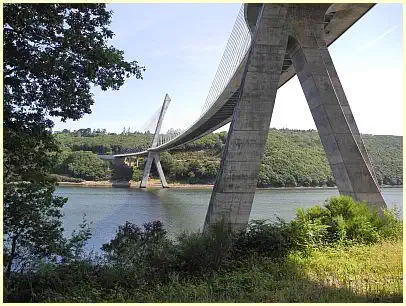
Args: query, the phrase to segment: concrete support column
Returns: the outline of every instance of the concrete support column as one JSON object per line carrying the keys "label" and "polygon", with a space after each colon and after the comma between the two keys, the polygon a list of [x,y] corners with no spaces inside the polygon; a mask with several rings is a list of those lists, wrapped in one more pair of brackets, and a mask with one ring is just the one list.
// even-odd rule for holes
{"label": "concrete support column", "polygon": [[168,185],[161,166],[159,152],[149,152],[146,164],[145,165],[143,176],[142,180],[140,184],[140,188],[146,188],[152,164],[152,162],[154,162],[158,172],[161,182],[163,188],[168,188]]}
{"label": "concrete support column", "polygon": [[157,169],[161,182],[163,188],[168,188],[168,186],[162,167],[160,161],[160,157],[159,153],[155,153],[155,155],[154,159],[155,165]]}
{"label": "concrete support column", "polygon": [[336,73],[324,40],[323,19],[324,13],[323,9],[309,9],[306,15],[296,11],[301,8],[291,8],[292,37],[289,38],[288,51],[305,95],[327,156],[338,188],[341,194],[352,196],[356,200],[365,201],[379,209],[387,207],[371,170],[370,162],[357,128],[340,82]]}
{"label": "concrete support column", "polygon": [[[146,188],[151,168],[153,162],[155,163],[163,188],[168,188],[168,187],[162,168],[160,161],[160,157],[159,152],[155,152],[149,151],[147,161],[145,166],[142,180],[140,184],[140,188]],[[157,147],[159,140],[159,135],[161,128],[164,116],[171,100],[168,94],[166,94],[161,110],[158,120],[153,139],[151,146],[151,148]],[[137,160],[137,167],[138,165],[138,158]]]}
{"label": "concrete support column", "polygon": [[241,96],[235,107],[220,165],[220,169],[217,175],[204,225],[204,230],[208,229],[210,225],[222,221],[233,230],[244,229],[247,225],[255,192],[260,167],[260,163],[267,138],[269,127],[287,43],[287,6],[282,4],[264,4],[258,18],[256,30],[253,34],[252,45],[242,83]]}
{"label": "concrete support column", "polygon": [[354,138],[363,156],[369,170],[370,170],[371,174],[377,185],[379,184],[368,153],[365,147],[365,145],[362,139],[359,131],[357,125],[341,83],[336,70],[329,52],[327,48],[320,50],[321,54],[332,84],[339,102],[343,111],[345,117],[350,128]]}
{"label": "concrete support column", "polygon": [[153,156],[151,156],[151,151],[148,155],[147,161],[146,162],[144,168],[143,176],[140,184],[140,188],[146,188],[148,181],[151,168],[153,160]]}

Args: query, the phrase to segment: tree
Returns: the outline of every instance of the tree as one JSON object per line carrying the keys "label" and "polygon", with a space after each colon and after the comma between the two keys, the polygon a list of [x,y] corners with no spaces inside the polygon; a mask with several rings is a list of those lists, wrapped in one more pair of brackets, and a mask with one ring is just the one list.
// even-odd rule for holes
{"label": "tree", "polygon": [[297,183],[294,176],[290,174],[288,174],[285,181],[285,186],[290,187],[296,187],[297,185]]}
{"label": "tree", "polygon": [[126,78],[134,76],[139,79],[145,69],[135,61],[129,62],[124,59],[123,52],[106,43],[114,34],[109,28],[112,12],[107,10],[104,4],[79,3],[75,4],[29,4],[14,3],[4,4],[3,13],[4,91],[3,113],[4,145],[4,264],[7,269],[6,279],[10,274],[11,268],[25,249],[34,256],[49,256],[58,252],[58,245],[62,238],[62,230],[60,220],[60,210],[66,200],[53,196],[55,181],[48,175],[55,162],[55,156],[48,153],[59,149],[51,133],[53,123],[49,116],[58,117],[63,121],[69,119],[78,120],[85,114],[89,114],[94,101],[91,91],[91,86],[99,86],[103,90],[117,90],[123,85]]}
{"label": "tree", "polygon": [[69,175],[76,178],[81,178],[87,180],[99,180],[108,178],[109,174],[108,165],[95,154],[91,152],[85,151],[79,151],[75,152],[72,152],[68,158],[64,162],[67,173]]}
{"label": "tree", "polygon": [[164,172],[169,174],[173,172],[175,165],[175,161],[171,154],[168,152],[162,152],[160,155],[160,159],[162,167]]}
{"label": "tree", "polygon": [[76,133],[78,137],[79,136],[88,137],[92,135],[92,133],[91,128],[87,128],[85,129],[78,129]]}
{"label": "tree", "polygon": [[205,174],[208,178],[213,179],[215,179],[220,165],[219,166],[219,162],[215,162],[217,161],[213,162],[209,162],[207,163],[205,168],[206,170]]}

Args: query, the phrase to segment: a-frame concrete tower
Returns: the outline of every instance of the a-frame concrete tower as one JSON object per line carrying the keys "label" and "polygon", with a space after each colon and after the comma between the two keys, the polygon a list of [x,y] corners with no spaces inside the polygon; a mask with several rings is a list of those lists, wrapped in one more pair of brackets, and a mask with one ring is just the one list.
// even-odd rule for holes
{"label": "a-frame concrete tower", "polygon": [[356,200],[366,201],[370,206],[375,206],[381,211],[386,205],[381,193],[368,156],[326,44],[324,34],[325,15],[331,4],[263,4],[258,6],[257,17],[251,28],[252,34],[252,42],[241,85],[240,97],[235,107],[220,165],[205,221],[205,230],[211,224],[223,221],[234,230],[244,229],[247,225],[254,197],[260,165],[267,137],[279,82],[284,61],[291,61],[298,77],[317,128],[340,194],[352,196]]}
{"label": "a-frame concrete tower", "polygon": [[[160,156],[159,152],[149,151],[147,159],[145,166],[142,180],[140,184],[140,188],[146,188],[151,168],[153,162],[154,162],[158,172],[163,188],[169,188],[165,178],[160,161]],[[164,116],[171,100],[168,94],[166,94],[161,110],[158,120],[153,139],[151,147],[153,150],[158,144],[158,140]]]}

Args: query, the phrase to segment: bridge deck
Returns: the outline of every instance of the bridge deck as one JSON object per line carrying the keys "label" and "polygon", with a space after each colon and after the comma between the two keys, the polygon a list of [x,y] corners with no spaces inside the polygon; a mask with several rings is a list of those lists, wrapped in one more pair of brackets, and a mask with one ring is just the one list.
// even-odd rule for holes
{"label": "bridge deck", "polygon": [[[157,147],[140,152],[114,155],[114,157],[122,157],[146,155],[150,150],[159,152],[169,150],[202,137],[218,129],[231,121],[234,108],[239,96],[239,91],[245,65],[247,61],[248,52],[247,52],[226,87],[217,99],[208,110],[197,119],[189,128],[172,140]],[[353,4],[336,3],[330,5],[325,15],[324,23],[325,37],[327,46],[329,46],[376,4],[371,3]],[[260,4],[245,4],[244,10],[245,20],[251,32],[254,29],[258,14]],[[286,54],[279,83],[279,87],[283,86],[289,80],[296,75],[290,59]]]}

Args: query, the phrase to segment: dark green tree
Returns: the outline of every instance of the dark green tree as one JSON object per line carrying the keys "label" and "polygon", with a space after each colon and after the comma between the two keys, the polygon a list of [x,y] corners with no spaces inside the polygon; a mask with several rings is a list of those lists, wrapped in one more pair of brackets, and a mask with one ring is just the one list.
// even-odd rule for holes
{"label": "dark green tree", "polygon": [[68,175],[77,178],[81,178],[87,180],[99,180],[108,179],[110,175],[108,168],[108,164],[104,161],[100,159],[97,155],[91,152],[85,151],[78,151],[73,153],[65,160],[67,172]]}
{"label": "dark green tree", "polygon": [[51,131],[53,124],[51,117],[58,117],[63,121],[69,119],[78,120],[85,114],[89,114],[94,101],[91,91],[91,86],[99,86],[103,90],[117,90],[123,85],[126,78],[133,76],[139,79],[145,69],[135,61],[125,61],[123,52],[106,43],[114,35],[110,28],[112,12],[107,10],[104,4],[27,4],[14,3],[3,6],[4,98],[3,105],[4,153],[4,263],[7,281],[13,266],[19,264],[24,265],[22,253],[26,251],[30,260],[35,256],[48,256],[58,253],[61,248],[62,234],[60,210],[66,200],[59,197],[54,197],[55,183],[47,174],[52,170],[56,157],[49,153],[58,149]]}

